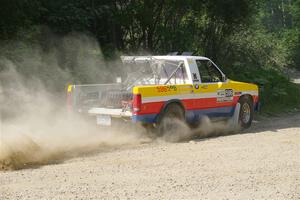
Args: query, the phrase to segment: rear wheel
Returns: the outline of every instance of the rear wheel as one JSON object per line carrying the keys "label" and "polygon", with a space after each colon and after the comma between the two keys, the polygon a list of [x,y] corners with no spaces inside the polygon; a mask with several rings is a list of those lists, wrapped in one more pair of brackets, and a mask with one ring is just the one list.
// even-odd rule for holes
{"label": "rear wheel", "polygon": [[251,99],[251,98],[246,97],[242,97],[239,101],[241,107],[240,108],[239,119],[239,123],[242,128],[245,129],[249,128],[251,126],[253,118],[253,103]]}
{"label": "rear wheel", "polygon": [[171,103],[173,104],[168,105],[161,116],[158,125],[158,131],[160,136],[174,133],[175,132],[176,132],[181,124],[180,123],[185,121],[185,114],[183,108],[179,105],[175,103]]}

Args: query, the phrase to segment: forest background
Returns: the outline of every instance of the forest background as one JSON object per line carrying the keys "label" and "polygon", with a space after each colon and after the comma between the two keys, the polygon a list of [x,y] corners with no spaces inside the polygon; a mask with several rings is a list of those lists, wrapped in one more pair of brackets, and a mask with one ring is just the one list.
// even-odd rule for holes
{"label": "forest background", "polygon": [[[91,83],[110,82],[115,72],[121,55],[163,55],[176,51],[182,52],[187,51],[211,58],[226,74],[231,79],[256,83],[261,86],[261,100],[263,104],[262,111],[267,113],[294,109],[300,105],[300,87],[290,81],[291,72],[296,69],[300,69],[300,0],[58,0],[1,0],[0,5],[0,72],[7,69],[8,61],[22,75],[33,78],[39,78],[48,90],[63,93],[67,83]],[[57,70],[67,72],[68,76],[56,75]],[[93,71],[91,66],[98,69]],[[54,78],[58,79],[53,85]]]}

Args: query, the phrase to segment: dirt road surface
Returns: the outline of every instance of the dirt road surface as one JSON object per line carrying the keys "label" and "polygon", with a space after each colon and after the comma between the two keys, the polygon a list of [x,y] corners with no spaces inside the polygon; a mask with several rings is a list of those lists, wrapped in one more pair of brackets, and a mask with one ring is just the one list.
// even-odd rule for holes
{"label": "dirt road surface", "polygon": [[93,154],[67,160],[62,163],[15,171],[0,172],[0,199],[296,199],[300,199],[300,113],[287,116],[275,117],[255,122],[251,129],[242,134],[203,139],[197,139],[186,142],[178,143],[154,142],[124,147],[104,152],[97,152]]}

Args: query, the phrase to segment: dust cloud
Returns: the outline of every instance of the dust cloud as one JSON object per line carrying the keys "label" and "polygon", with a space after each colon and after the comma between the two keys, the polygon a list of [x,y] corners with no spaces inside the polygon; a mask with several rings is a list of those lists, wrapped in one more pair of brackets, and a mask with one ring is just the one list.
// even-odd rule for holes
{"label": "dust cloud", "polygon": [[241,130],[241,127],[235,125],[234,119],[223,120],[215,121],[211,121],[211,119],[205,116],[203,116],[200,121],[199,125],[194,129],[191,131],[191,135],[195,136],[199,138],[211,137],[222,136],[226,135],[233,134]]}
{"label": "dust cloud", "polygon": [[[39,46],[30,46],[25,48],[23,52],[16,51],[12,57],[3,55],[0,58],[0,170],[11,170],[24,168],[63,161],[68,158],[82,154],[112,147],[147,142],[148,140],[143,131],[136,128],[122,127],[116,127],[113,129],[100,128],[95,125],[95,119],[82,116],[66,111],[64,90],[68,82],[75,82],[79,79],[88,83],[107,81],[108,74],[112,74],[112,72],[107,70],[103,72],[105,63],[99,54],[101,51],[96,42],[92,39],[86,36],[73,35],[62,40],[63,46],[63,51],[56,48],[46,52],[42,51]],[[72,66],[72,71],[68,68],[63,68],[59,57],[62,52],[75,60],[64,62],[64,64]],[[91,55],[84,52],[92,52]]]}
{"label": "dust cloud", "polygon": [[161,138],[158,138],[158,140],[166,142],[178,142],[187,141],[195,139],[200,139],[210,137],[224,136],[225,135],[233,134],[241,130],[241,128],[239,127],[235,127],[233,119],[225,120],[213,121],[209,118],[205,116],[202,116],[197,123],[194,124],[190,126],[184,122],[177,119],[168,119],[163,122],[165,123],[172,124],[172,129],[170,130],[166,130],[163,134]]}

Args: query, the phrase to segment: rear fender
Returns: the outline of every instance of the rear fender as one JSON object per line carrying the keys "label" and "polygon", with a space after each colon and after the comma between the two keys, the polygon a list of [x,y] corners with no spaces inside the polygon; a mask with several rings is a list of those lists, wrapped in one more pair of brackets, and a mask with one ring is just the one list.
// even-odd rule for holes
{"label": "rear fender", "polygon": [[167,107],[171,104],[175,104],[179,105],[183,110],[185,114],[185,108],[181,100],[177,99],[171,99],[173,100],[169,100],[164,103],[163,107],[162,107],[160,112],[156,118],[156,122],[158,122],[159,123],[161,119],[164,114]]}

